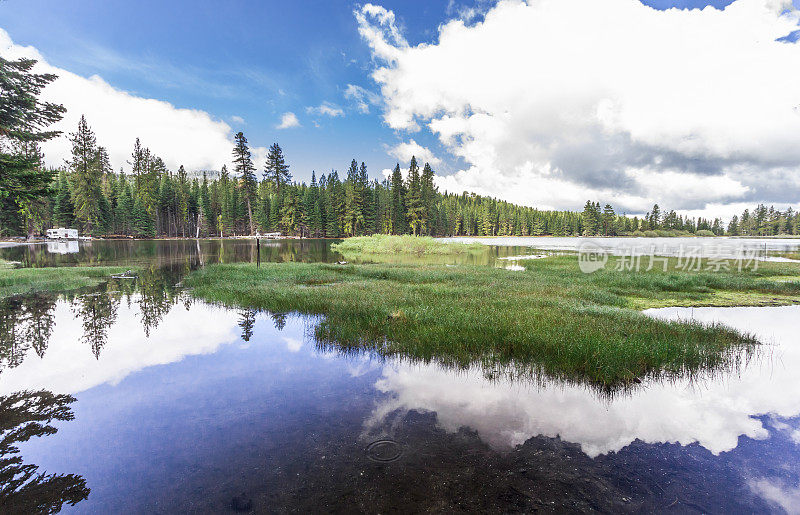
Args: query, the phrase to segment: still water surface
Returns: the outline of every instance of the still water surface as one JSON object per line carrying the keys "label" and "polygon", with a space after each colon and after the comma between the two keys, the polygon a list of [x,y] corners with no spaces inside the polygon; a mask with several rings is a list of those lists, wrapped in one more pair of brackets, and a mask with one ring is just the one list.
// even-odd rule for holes
{"label": "still water surface", "polygon": [[[204,239],[200,240],[111,240],[43,242],[6,247],[0,246],[0,259],[16,262],[25,267],[71,266],[80,265],[164,265],[185,264],[200,265],[218,263],[255,262],[259,259],[263,262],[333,262],[342,260],[343,256],[331,250],[329,245],[336,240],[314,239],[292,240],[262,240],[258,248],[254,240],[244,239]],[[405,263],[403,262],[508,266],[507,258],[531,254],[531,245],[523,243],[518,245],[486,246],[485,249],[454,256],[432,256],[423,258],[404,256],[374,256],[384,262]]]}
{"label": "still water surface", "polygon": [[[720,322],[758,335],[767,346],[738,369],[700,380],[693,378],[640,384],[635,390],[608,397],[587,386],[499,378],[478,367],[454,370],[437,364],[342,353],[314,341],[313,328],[317,320],[292,314],[229,309],[196,301],[177,285],[186,271],[202,262],[251,260],[249,242],[204,242],[198,254],[193,242],[125,242],[125,249],[84,252],[81,259],[122,262],[149,260],[156,264],[136,279],[113,280],[99,288],[68,296],[36,295],[5,300],[0,307],[0,401],[27,390],[73,395],[74,420],[53,421],[57,432],[16,444],[23,461],[51,474],[73,474],[64,482],[91,490],[86,498],[64,511],[96,512],[353,511],[556,511],[795,512],[800,510],[800,341],[797,330],[800,306],[766,308],[651,309],[652,316]],[[277,261],[339,259],[322,243],[282,241],[265,255]],[[522,249],[487,249],[485,264]],[[52,485],[39,495],[63,496],[64,484]],[[51,259],[27,250],[30,265]]]}
{"label": "still water surface", "polygon": [[442,239],[446,241],[468,243],[477,242],[488,246],[505,247],[529,247],[552,251],[575,251],[588,244],[588,250],[601,249],[610,254],[652,254],[663,256],[676,256],[696,252],[704,257],[714,256],[721,257],[737,257],[743,253],[753,253],[759,256],[769,257],[770,253],[796,251],[800,250],[800,238],[757,238],[735,237],[669,237],[665,238],[605,237],[586,238],[582,237],[458,237]]}

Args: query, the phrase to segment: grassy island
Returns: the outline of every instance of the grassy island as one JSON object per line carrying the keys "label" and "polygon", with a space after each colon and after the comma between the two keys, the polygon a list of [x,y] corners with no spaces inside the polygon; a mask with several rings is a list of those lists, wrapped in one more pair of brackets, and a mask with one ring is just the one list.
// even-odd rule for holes
{"label": "grassy island", "polygon": [[779,257],[796,260],[800,261],[800,251],[788,251],[786,252],[776,252],[770,253],[773,255],[777,257]]}
{"label": "grassy island", "polygon": [[341,253],[345,256],[360,257],[376,255],[401,254],[417,256],[434,255],[461,255],[471,252],[485,250],[485,246],[479,243],[466,244],[460,243],[448,243],[431,237],[404,235],[397,236],[393,235],[372,235],[374,236],[352,237],[331,245],[331,250]]}
{"label": "grassy island", "polygon": [[97,285],[109,279],[110,275],[123,273],[128,269],[125,267],[90,267],[86,266],[74,267],[26,268],[15,269],[9,266],[4,267],[0,263],[0,299],[14,295],[44,291],[55,292],[64,292]]}
{"label": "grassy island", "polygon": [[592,274],[581,274],[575,256],[561,256],[525,262],[522,272],[481,266],[391,265],[382,264],[340,265],[292,263],[255,265],[246,264],[214,265],[192,273],[185,282],[197,297],[227,305],[325,316],[315,329],[317,339],[343,350],[365,350],[464,367],[479,362],[489,367],[522,364],[553,377],[611,387],[655,376],[667,376],[722,367],[758,343],[753,337],[722,326],[708,326],[697,323],[658,321],[637,311],[645,307],[676,305],[758,305],[800,302],[800,283],[786,278],[796,278],[800,269],[794,264],[765,263],[757,272],[619,272],[609,268]]}

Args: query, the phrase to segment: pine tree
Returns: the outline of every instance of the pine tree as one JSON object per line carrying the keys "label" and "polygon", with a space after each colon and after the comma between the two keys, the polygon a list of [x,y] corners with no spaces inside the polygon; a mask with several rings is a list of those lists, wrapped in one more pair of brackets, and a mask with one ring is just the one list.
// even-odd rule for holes
{"label": "pine tree", "polygon": [[134,205],[132,215],[132,232],[134,236],[141,237],[151,237],[155,235],[155,231],[152,219],[141,199],[137,198],[134,202]]}
{"label": "pine tree", "polygon": [[232,234],[234,230],[234,218],[235,210],[232,185],[230,183],[227,167],[223,164],[218,185],[220,197],[220,218],[221,224],[219,228],[221,236],[228,234]]}
{"label": "pine tree", "polygon": [[728,227],[727,231],[729,235],[734,236],[739,236],[739,219],[737,215],[734,215],[730,221]]}
{"label": "pine tree", "polygon": [[101,193],[102,170],[97,160],[98,156],[95,136],[89,127],[84,116],[81,116],[77,131],[69,136],[72,144],[72,158],[69,164],[71,171],[73,200],[75,218],[85,233],[90,234],[99,227],[100,209],[99,200]]}
{"label": "pine tree", "polygon": [[325,228],[326,236],[335,238],[341,236],[339,221],[337,213],[337,206],[340,202],[337,198],[339,196],[340,184],[337,173],[333,172],[328,177],[326,182],[324,210],[326,217],[326,223]]}
{"label": "pine tree", "polygon": [[297,190],[296,188],[288,188],[281,210],[281,224],[289,235],[296,233],[300,214],[299,209],[299,200]]}
{"label": "pine tree", "polygon": [[281,193],[282,187],[290,181],[292,177],[289,171],[289,167],[286,163],[280,146],[275,142],[269,150],[263,176],[265,180],[269,181],[274,185],[279,198]]}
{"label": "pine tree", "polygon": [[401,234],[405,233],[407,224],[406,219],[406,195],[401,172],[398,163],[392,173],[391,178],[391,226],[390,230],[392,234]]}
{"label": "pine tree", "polygon": [[598,233],[598,229],[594,205],[591,201],[587,201],[584,207],[584,210],[582,215],[583,229],[583,236],[593,236]]}
{"label": "pine tree", "polygon": [[50,195],[55,176],[55,171],[43,168],[38,145],[59,135],[59,131],[46,130],[48,126],[62,119],[65,110],[63,106],[48,102],[41,102],[38,98],[42,89],[58,77],[52,74],[39,74],[31,73],[35,60],[24,58],[12,61],[0,58],[0,137],[0,231],[20,229],[21,224],[20,211],[31,210],[31,202],[37,202]]}
{"label": "pine tree", "polygon": [[186,172],[182,164],[180,165],[178,170],[177,179],[177,192],[178,212],[180,223],[180,227],[182,236],[185,237],[188,223],[190,194],[190,188]]}
{"label": "pine tree", "polygon": [[421,184],[419,170],[415,157],[412,157],[407,180],[407,218],[413,235],[420,233],[424,223],[424,207],[422,203],[422,199]]}
{"label": "pine tree", "polygon": [[255,174],[255,168],[252,162],[251,156],[246,139],[242,132],[238,132],[235,137],[235,144],[233,152],[234,172],[240,177],[242,198],[246,206],[251,234],[255,234],[255,227],[252,206],[256,198],[257,180]]}
{"label": "pine tree", "polygon": [[307,204],[309,229],[312,236],[320,236],[323,230],[322,209],[320,194],[320,189],[318,185],[314,171],[312,171],[311,184],[308,190],[309,200],[309,206]]}
{"label": "pine tree", "polygon": [[606,203],[602,215],[602,221],[603,235],[607,236],[611,236],[616,235],[615,224],[616,215],[611,205]]}
{"label": "pine tree", "polygon": [[130,184],[125,181],[121,181],[121,192],[116,209],[115,218],[117,222],[117,229],[121,234],[128,235],[133,234],[136,220],[134,214],[135,206]]}
{"label": "pine tree", "polygon": [[428,233],[430,233],[430,221],[434,219],[435,215],[435,203],[437,191],[434,182],[434,173],[429,163],[425,163],[421,178],[421,195],[424,217],[423,224],[428,227]]}
{"label": "pine tree", "polygon": [[201,228],[201,230],[205,230],[208,235],[213,231],[215,216],[212,209],[211,194],[209,187],[206,173],[204,171],[202,184],[200,188],[200,206],[199,206],[202,217],[205,224],[205,228]]}
{"label": "pine tree", "polygon": [[651,229],[655,230],[660,228],[661,220],[661,211],[659,206],[656,203],[650,213],[649,222]]}
{"label": "pine tree", "polygon": [[53,210],[53,219],[56,224],[63,227],[72,227],[74,216],[74,206],[72,200],[72,196],[68,181],[66,172],[62,169],[58,174],[56,194]]}

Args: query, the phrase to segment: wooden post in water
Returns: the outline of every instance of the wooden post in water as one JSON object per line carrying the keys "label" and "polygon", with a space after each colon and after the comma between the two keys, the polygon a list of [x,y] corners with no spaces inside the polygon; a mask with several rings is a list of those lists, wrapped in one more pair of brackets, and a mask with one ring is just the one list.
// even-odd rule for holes
{"label": "wooden post in water", "polygon": [[260,266],[260,238],[256,237],[257,249],[257,268],[261,267]]}

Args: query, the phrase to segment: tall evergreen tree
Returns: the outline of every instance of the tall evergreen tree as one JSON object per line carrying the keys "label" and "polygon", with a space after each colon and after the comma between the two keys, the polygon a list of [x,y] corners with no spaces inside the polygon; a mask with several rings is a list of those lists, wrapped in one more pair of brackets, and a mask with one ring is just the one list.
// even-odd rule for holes
{"label": "tall evergreen tree", "polygon": [[290,181],[292,177],[289,171],[289,167],[286,163],[280,146],[275,142],[269,150],[263,175],[264,179],[271,182],[274,185],[279,198],[281,193],[282,187]]}
{"label": "tall evergreen tree", "polygon": [[42,89],[58,77],[52,74],[36,74],[31,71],[36,61],[31,59],[6,60],[0,57],[0,234],[6,231],[13,232],[21,228],[20,211],[31,211],[31,203],[50,195],[55,171],[43,168],[38,145],[59,135],[59,131],[48,130],[48,126],[62,119],[65,110],[63,106],[49,102],[43,102],[38,98]]}
{"label": "tall evergreen tree", "polygon": [[616,215],[611,205],[610,204],[606,204],[603,211],[602,218],[602,223],[603,235],[607,236],[611,236],[616,235],[615,225]]}
{"label": "tall evergreen tree", "polygon": [[598,232],[598,228],[595,213],[595,206],[591,201],[587,201],[584,207],[584,210],[582,215],[583,231],[583,236],[595,236]]}
{"label": "tall evergreen tree", "polygon": [[186,171],[182,164],[181,166],[180,164],[177,175],[177,210],[179,221],[180,230],[183,237],[185,238],[188,225],[190,197],[191,193]]}
{"label": "tall evergreen tree", "polygon": [[392,173],[391,178],[391,226],[390,230],[392,234],[401,234],[405,233],[407,225],[406,220],[406,195],[401,172],[398,163]]}
{"label": "tall evergreen tree", "polygon": [[317,182],[315,172],[312,171],[311,183],[309,189],[309,205],[307,205],[309,224],[309,229],[312,236],[320,236],[323,231],[322,207],[320,199],[320,189]]}
{"label": "tall evergreen tree", "polygon": [[98,161],[98,154],[95,135],[89,127],[84,116],[81,116],[76,133],[70,134],[70,140],[72,144],[72,158],[69,164],[71,171],[73,200],[75,218],[85,233],[90,234],[100,226],[100,204],[102,173],[101,165]]}
{"label": "tall evergreen tree", "polygon": [[130,235],[134,233],[135,222],[134,213],[135,208],[134,197],[129,183],[124,178],[120,182],[120,193],[115,214],[115,218],[117,225],[117,230],[121,234],[126,235]]}
{"label": "tall evergreen tree", "polygon": [[430,233],[430,221],[434,219],[435,215],[435,206],[437,190],[434,184],[434,172],[427,161],[424,166],[421,178],[421,197],[424,216],[424,225],[428,228],[427,232]]}
{"label": "tall evergreen tree", "polygon": [[255,228],[252,205],[255,201],[257,189],[257,180],[255,174],[255,168],[252,162],[251,156],[246,139],[242,132],[238,132],[235,137],[235,144],[233,152],[234,172],[240,177],[242,198],[246,206],[249,222],[250,234],[255,234]]}
{"label": "tall evergreen tree", "polygon": [[421,183],[419,169],[418,165],[414,156],[412,156],[411,162],[407,179],[407,217],[413,236],[420,233],[424,223],[424,208],[422,201]]}
{"label": "tall evergreen tree", "polygon": [[62,169],[58,174],[56,193],[53,210],[53,220],[55,224],[64,227],[72,227],[74,216],[74,205],[72,201],[72,195],[68,181],[66,172]]}
{"label": "tall evergreen tree", "polygon": [[235,208],[233,194],[233,190],[227,169],[227,167],[223,165],[220,175],[219,183],[218,187],[220,196],[220,212],[219,216],[220,222],[219,230],[221,235],[232,234],[235,229],[235,223],[234,219],[235,213]]}

